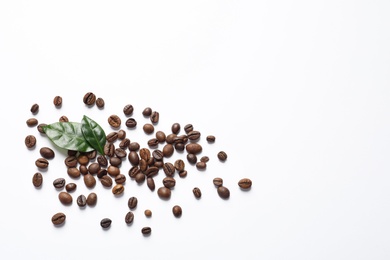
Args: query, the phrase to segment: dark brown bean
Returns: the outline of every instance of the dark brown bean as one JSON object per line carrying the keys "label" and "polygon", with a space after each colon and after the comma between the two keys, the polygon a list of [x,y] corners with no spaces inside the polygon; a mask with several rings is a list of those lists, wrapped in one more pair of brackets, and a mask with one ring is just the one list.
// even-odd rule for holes
{"label": "dark brown bean", "polygon": [[227,156],[226,152],[222,151],[221,151],[219,152],[218,152],[217,156],[220,161],[226,161],[227,160]]}
{"label": "dark brown bean", "polygon": [[61,203],[66,204],[64,205],[68,205],[71,204],[73,200],[71,195],[67,192],[62,191],[62,192],[59,193],[58,197]]}
{"label": "dark brown bean", "polygon": [[67,170],[68,175],[73,178],[79,178],[81,174],[80,170],[78,168],[74,167],[69,167]]}
{"label": "dark brown bean", "polygon": [[217,187],[219,187],[223,185],[223,179],[219,177],[217,177],[213,179],[213,184]]}
{"label": "dark brown bean", "polygon": [[32,105],[30,109],[30,112],[33,114],[37,114],[39,110],[39,105],[35,103],[35,104]]}
{"label": "dark brown bean", "polygon": [[31,148],[35,147],[36,143],[36,137],[33,135],[27,135],[25,139],[25,144],[27,148]]}
{"label": "dark brown bean", "polygon": [[195,154],[196,155],[202,152],[202,146],[200,144],[196,143],[190,143],[186,145],[186,151],[189,153]]}
{"label": "dark brown bean", "polygon": [[83,100],[84,104],[88,105],[89,106],[90,106],[94,105],[96,100],[96,96],[95,94],[91,92],[88,92],[84,95]]}
{"label": "dark brown bean", "polygon": [[133,114],[134,109],[133,105],[129,104],[125,105],[123,109],[123,113],[127,116],[129,116]]}
{"label": "dark brown bean", "polygon": [[160,142],[158,143],[162,143],[166,141],[166,136],[164,132],[162,131],[157,131],[155,137],[156,135],[156,139]]}
{"label": "dark brown bean", "polygon": [[181,159],[177,159],[174,163],[174,165],[175,169],[179,172],[183,170],[184,170],[185,166],[185,164],[183,160]]}
{"label": "dark brown bean", "polygon": [[96,184],[96,180],[94,176],[92,174],[88,173],[84,175],[83,179],[86,186],[86,187],[91,188],[93,188]]}
{"label": "dark brown bean", "polygon": [[44,169],[48,168],[49,164],[48,160],[44,158],[39,158],[35,161],[35,165],[39,168]]}
{"label": "dark brown bean", "polygon": [[101,184],[105,187],[111,187],[113,183],[112,178],[110,176],[106,175],[105,175],[101,177],[100,180]]}
{"label": "dark brown bean", "polygon": [[147,134],[152,134],[154,131],[154,126],[152,125],[153,124],[147,123],[143,125],[143,131]]}
{"label": "dark brown bean", "polygon": [[181,127],[179,123],[173,123],[171,127],[171,130],[173,134],[177,134],[181,131],[180,130]]}
{"label": "dark brown bean", "polygon": [[167,177],[168,176],[173,176],[175,172],[175,170],[176,170],[174,165],[172,163],[168,162],[166,162],[165,164],[164,162],[163,169],[163,170]]}
{"label": "dark brown bean", "polygon": [[127,224],[131,224],[133,222],[134,218],[134,213],[130,211],[125,215],[125,223]]}
{"label": "dark brown bean", "polygon": [[58,108],[62,106],[62,103],[63,101],[61,96],[55,96],[53,100],[53,102],[54,106]]}
{"label": "dark brown bean", "polygon": [[118,184],[122,184],[126,182],[126,176],[122,174],[120,174],[115,177],[115,182]]}
{"label": "dark brown bean", "polygon": [[240,180],[239,179],[238,186],[242,189],[247,189],[251,188],[252,184],[252,181],[248,178],[244,178]]}
{"label": "dark brown bean", "polygon": [[97,201],[97,194],[93,192],[91,193],[90,193],[87,197],[86,201],[87,205],[92,206],[96,205]]}
{"label": "dark brown bean", "polygon": [[184,126],[184,129],[187,134],[192,131],[193,131],[193,125],[192,124],[188,124]]}
{"label": "dark brown bean", "polygon": [[164,178],[162,182],[165,187],[171,189],[175,186],[176,182],[174,178],[172,177],[168,177],[168,176]]}
{"label": "dark brown bean", "polygon": [[174,207],[173,205],[172,212],[175,217],[181,217],[182,213],[182,209],[179,205],[175,205]]}
{"label": "dark brown bean", "polygon": [[208,135],[206,138],[207,142],[212,143],[214,143],[216,138],[214,138],[216,137],[212,135]]}
{"label": "dark brown bean", "polygon": [[106,137],[106,141],[111,143],[115,142],[118,138],[118,133],[119,132],[113,131],[109,133],[109,135],[108,133]]}
{"label": "dark brown bean", "polygon": [[189,153],[190,154],[186,154],[188,155],[186,156],[189,163],[192,164],[196,164],[197,160],[197,156],[195,154]]}
{"label": "dark brown bean", "polygon": [[136,127],[137,125],[137,121],[133,118],[128,118],[125,123],[128,128],[132,128],[131,129]]}
{"label": "dark brown bean", "polygon": [[138,204],[138,200],[137,198],[133,196],[134,197],[130,197],[128,200],[128,206],[130,209],[134,209],[136,208]]}
{"label": "dark brown bean", "polygon": [[26,122],[27,126],[31,127],[39,125],[38,124],[38,120],[35,118],[29,118]]}
{"label": "dark brown bean", "polygon": [[48,159],[53,159],[55,157],[55,153],[51,148],[47,147],[42,147],[40,150],[40,154],[43,158]]}
{"label": "dark brown bean", "polygon": [[66,218],[66,215],[64,213],[60,212],[55,214],[54,214],[51,219],[52,223],[57,226],[61,225],[65,222]]}
{"label": "dark brown bean", "polygon": [[226,199],[230,197],[230,193],[229,189],[224,186],[219,186],[217,189],[218,194],[221,198]]}
{"label": "dark brown bean", "polygon": [[152,230],[151,229],[150,227],[144,227],[141,229],[141,233],[144,235],[150,235]]}
{"label": "dark brown bean", "polygon": [[192,190],[195,197],[199,199],[200,197],[201,199],[202,194],[200,189],[198,187],[194,187],[196,188],[192,188],[194,189]]}
{"label": "dark brown bean", "polygon": [[150,116],[150,119],[153,124],[157,124],[159,121],[159,112],[155,111],[153,111]]}
{"label": "dark brown bean", "polygon": [[111,115],[110,117],[109,115],[108,121],[109,125],[114,128],[119,128],[121,124],[121,120],[119,116],[115,115]]}
{"label": "dark brown bean", "polygon": [[32,182],[35,187],[40,187],[42,185],[43,181],[43,177],[41,173],[37,172],[33,175]]}
{"label": "dark brown bean", "polygon": [[65,185],[66,182],[64,178],[58,178],[53,181],[53,186],[57,189],[62,189]]}
{"label": "dark brown bean", "polygon": [[204,170],[208,167],[207,166],[206,162],[200,161],[196,163],[196,168],[200,170]]}
{"label": "dark brown bean", "polygon": [[82,194],[78,196],[76,200],[77,203],[79,207],[85,207],[87,203],[87,198],[83,195]]}
{"label": "dark brown bean", "polygon": [[67,184],[66,184],[65,188],[67,192],[71,192],[75,190],[77,188],[77,184],[73,183],[69,183]]}
{"label": "dark brown bean", "polygon": [[161,186],[163,187],[158,188],[157,192],[158,196],[162,199],[169,199],[171,196],[171,189],[165,187],[165,186]]}
{"label": "dark brown bean", "polygon": [[147,185],[150,190],[153,191],[155,190],[155,183],[153,178],[151,177],[147,177]]}
{"label": "dark brown bean", "polygon": [[150,107],[146,107],[143,111],[143,113],[142,111],[143,116],[147,117],[151,116],[152,112],[152,109]]}
{"label": "dark brown bean", "polygon": [[105,104],[105,102],[103,98],[100,97],[96,99],[96,102],[95,102],[98,108],[104,108]]}
{"label": "dark brown bean", "polygon": [[112,189],[112,193],[115,195],[119,195],[123,194],[124,190],[124,186],[121,184],[116,184]]}

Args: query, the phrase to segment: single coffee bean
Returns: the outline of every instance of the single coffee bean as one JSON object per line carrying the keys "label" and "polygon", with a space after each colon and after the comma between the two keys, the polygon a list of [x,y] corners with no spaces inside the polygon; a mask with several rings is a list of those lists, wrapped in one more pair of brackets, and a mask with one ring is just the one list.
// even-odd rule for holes
{"label": "single coffee bean", "polygon": [[112,193],[115,195],[121,195],[124,191],[124,186],[121,184],[116,184],[112,189]]}
{"label": "single coffee bean", "polygon": [[172,156],[174,152],[174,148],[172,144],[167,144],[163,146],[162,152],[164,157],[168,158]]}
{"label": "single coffee bean", "polygon": [[108,166],[108,162],[107,158],[103,155],[99,155],[97,158],[97,161],[101,167],[106,167]]}
{"label": "single coffee bean", "polygon": [[173,205],[172,211],[174,216],[177,217],[181,217],[182,213],[182,209],[179,205],[175,205],[174,207]]}
{"label": "single coffee bean", "polygon": [[158,188],[157,193],[160,198],[165,199],[169,199],[171,196],[171,189],[165,187],[165,186],[161,186],[163,187]]}
{"label": "single coffee bean", "polygon": [[154,166],[160,169],[161,168],[163,167],[164,161],[162,160],[154,160],[154,162],[153,166]]}
{"label": "single coffee bean", "polygon": [[125,123],[128,128],[135,128],[137,125],[137,121],[133,118],[128,118]]}
{"label": "single coffee bean", "polygon": [[103,149],[104,149],[104,154],[109,157],[113,157],[115,153],[115,147],[113,143],[108,143],[110,142],[106,143]]}
{"label": "single coffee bean", "polygon": [[77,162],[82,165],[87,165],[89,162],[90,161],[87,155],[85,154],[80,154],[77,158]]}
{"label": "single coffee bean", "polygon": [[130,142],[129,146],[129,150],[132,151],[138,151],[140,148],[140,146],[138,142]]}
{"label": "single coffee bean", "polygon": [[150,235],[152,230],[151,229],[150,227],[144,227],[141,229],[141,233],[144,235]]}
{"label": "single coffee bean", "polygon": [[37,125],[37,129],[39,133],[44,134],[45,134],[44,127],[44,126],[48,125],[44,123],[41,123]]}
{"label": "single coffee bean", "polygon": [[67,184],[66,184],[65,188],[67,192],[71,192],[75,190],[77,188],[77,184],[73,183],[69,183]]}
{"label": "single coffee bean", "polygon": [[119,147],[125,150],[129,147],[130,143],[130,139],[128,138],[123,138],[121,142],[119,143]]}
{"label": "single coffee bean", "polygon": [[126,176],[122,174],[118,174],[115,178],[115,182],[118,184],[122,184],[126,182]]}
{"label": "single coffee bean", "polygon": [[139,165],[139,162],[140,158],[137,152],[133,151],[130,151],[129,155],[128,153],[128,159],[133,166],[135,166]]}
{"label": "single coffee bean", "polygon": [[133,115],[132,114],[134,110],[134,107],[130,104],[126,104],[128,105],[125,105],[123,109],[123,113],[127,116]]}
{"label": "single coffee bean", "polygon": [[108,218],[103,218],[100,223],[101,227],[105,229],[109,228],[111,226],[112,220]]}
{"label": "single coffee bean", "polygon": [[121,159],[126,157],[127,156],[127,152],[123,149],[121,148],[117,148],[114,150],[114,155],[115,153],[116,157],[121,158]]}
{"label": "single coffee bean", "polygon": [[150,107],[146,107],[143,111],[143,113],[142,111],[143,116],[147,117],[151,116],[152,112],[152,109]]}
{"label": "single coffee bean", "polygon": [[190,143],[188,144],[187,144],[185,148],[188,153],[195,154],[195,155],[201,153],[202,149],[202,146],[200,144],[196,143]]}
{"label": "single coffee bean", "polygon": [[152,211],[148,209],[147,208],[144,212],[144,213],[146,217],[151,217],[152,215]]}
{"label": "single coffee bean", "polygon": [[196,168],[200,170],[204,170],[208,167],[207,166],[206,162],[200,161],[196,163]]}
{"label": "single coffee bean", "polygon": [[81,207],[85,207],[87,203],[87,200],[85,196],[84,195],[80,195],[78,196],[76,201],[78,206]]}
{"label": "single coffee bean", "polygon": [[200,197],[201,199],[202,194],[200,189],[198,187],[194,187],[196,188],[192,188],[194,189],[192,190],[195,197],[199,199]]}
{"label": "single coffee bean", "polygon": [[93,192],[91,193],[90,193],[87,197],[86,201],[87,205],[92,206],[96,205],[97,201],[97,194]]}
{"label": "single coffee bean", "polygon": [[150,119],[153,124],[157,124],[159,121],[159,112],[155,111],[153,111],[150,116]]}
{"label": "single coffee bean", "polygon": [[181,127],[179,123],[173,123],[171,127],[171,129],[172,133],[177,134],[181,131],[180,130]]}
{"label": "single coffee bean", "polygon": [[60,212],[55,214],[54,214],[51,219],[52,223],[55,225],[60,225],[64,223],[66,219],[66,215],[64,213]]}
{"label": "single coffee bean", "polygon": [[33,148],[36,144],[36,137],[33,135],[27,135],[25,139],[25,144],[27,148]]}
{"label": "single coffee bean", "polygon": [[159,161],[163,160],[163,158],[164,156],[162,151],[157,149],[152,152],[152,156],[153,156],[155,160]]}
{"label": "single coffee bean", "polygon": [[174,147],[176,151],[180,151],[180,152],[184,151],[185,147],[184,143],[176,143],[175,145],[174,143]]}
{"label": "single coffee bean", "polygon": [[60,96],[55,96],[53,100],[53,103],[55,107],[60,107],[62,104],[62,97]]}
{"label": "single coffee bean", "polygon": [[118,132],[114,131],[110,132],[110,133],[106,135],[106,141],[111,143],[115,142],[118,138]]}
{"label": "single coffee bean", "polygon": [[128,200],[128,206],[130,209],[134,209],[136,208],[138,203],[138,199],[135,197],[130,197]]}
{"label": "single coffee bean", "polygon": [[214,143],[216,138],[214,138],[216,137],[212,135],[208,135],[206,138],[207,142],[212,143]]}
{"label": "single coffee bean", "polygon": [[228,160],[227,159],[227,155],[226,152],[222,151],[218,152],[217,156],[219,160],[224,161]]}
{"label": "single coffee bean", "polygon": [[105,104],[105,102],[103,98],[100,97],[96,99],[96,102],[95,102],[98,108],[103,108]]}
{"label": "single coffee bean", "polygon": [[191,164],[196,164],[197,160],[197,156],[195,154],[189,153],[188,153],[186,157],[187,157],[188,162]]}
{"label": "single coffee bean", "polygon": [[153,191],[155,190],[155,183],[153,178],[151,177],[147,177],[146,182],[147,180],[147,185],[150,190]]}
{"label": "single coffee bean", "polygon": [[178,173],[179,177],[184,178],[187,176],[187,170],[183,170]]}
{"label": "single coffee bean", "polygon": [[159,168],[155,166],[151,166],[145,171],[144,175],[146,175],[148,177],[153,177],[157,175],[159,171]]}
{"label": "single coffee bean", "polygon": [[156,135],[156,139],[160,142],[158,143],[162,143],[166,141],[166,136],[164,132],[162,131],[157,131],[155,137]]}
{"label": "single coffee bean", "polygon": [[209,161],[209,157],[207,156],[202,156],[200,159],[201,162],[203,162],[207,163]]}
{"label": "single coffee bean", "polygon": [[37,172],[33,175],[32,182],[35,187],[40,187],[42,185],[43,181],[43,177],[41,173]]}
{"label": "single coffee bean", "polygon": [[119,167],[122,163],[122,159],[116,156],[112,157],[109,160],[111,166],[118,167],[119,170]]}
{"label": "single coffee bean", "polygon": [[88,172],[89,174],[88,167],[85,165],[80,165],[79,168],[80,173],[83,175],[87,174]]}
{"label": "single coffee bean", "polygon": [[219,177],[217,177],[213,179],[213,184],[217,187],[219,187],[223,185],[223,179]]}
{"label": "single coffee bean", "polygon": [[38,120],[35,118],[29,118],[26,122],[27,126],[31,127],[39,125],[38,124]]}
{"label": "single coffee bean", "polygon": [[69,167],[67,170],[68,175],[73,178],[79,178],[81,174],[80,170],[78,168],[74,167]]}
{"label": "single coffee bean", "polygon": [[59,193],[58,197],[60,201],[60,202],[66,205],[67,205],[71,204],[73,200],[71,195],[67,192],[63,192],[65,191]]}
{"label": "single coffee bean", "polygon": [[44,158],[39,158],[35,161],[35,165],[39,168],[44,169],[48,168],[49,164],[48,160]]}
{"label": "single coffee bean", "polygon": [[62,189],[65,185],[66,182],[64,178],[58,178],[53,181],[53,186],[57,189]]}
{"label": "single coffee bean", "polygon": [[96,95],[95,94],[91,92],[88,92],[84,95],[83,100],[84,104],[89,105],[87,106],[91,106],[95,103],[96,99]]}
{"label": "single coffee bean", "polygon": [[172,133],[172,134],[167,135],[165,139],[165,141],[169,144],[174,144],[175,139],[177,136],[177,135]]}
{"label": "single coffee bean", "polygon": [[188,124],[184,126],[184,129],[187,134],[192,131],[193,131],[193,125],[192,124]]}
{"label": "single coffee bean", "polygon": [[59,119],[59,122],[69,122],[69,121],[68,117],[63,115],[63,117],[62,115]]}
{"label": "single coffee bean", "polygon": [[149,147],[157,147],[159,143],[158,139],[156,138],[153,138],[149,139],[147,143]]}
{"label": "single coffee bean", "polygon": [[184,170],[185,166],[185,164],[183,160],[181,159],[177,159],[174,163],[174,165],[175,169],[179,172],[183,170]]}
{"label": "single coffee bean", "polygon": [[140,158],[144,159],[144,160],[148,161],[151,156],[151,153],[149,149],[147,148],[142,148],[139,150],[139,154]]}
{"label": "single coffee bean", "polygon": [[121,124],[121,120],[119,116],[115,115],[112,115],[108,117],[108,122],[111,127],[115,128],[119,128]]}
{"label": "single coffee bean", "polygon": [[55,157],[55,153],[54,152],[51,148],[47,147],[42,147],[40,150],[40,154],[43,158],[47,159],[51,159]]}
{"label": "single coffee bean", "polygon": [[95,159],[97,155],[97,151],[96,150],[92,150],[92,151],[87,152],[86,151],[85,156],[86,154],[89,159],[90,160],[91,160]]}
{"label": "single coffee bean", "polygon": [[143,125],[143,131],[147,134],[152,134],[154,131],[154,126],[152,125],[153,124],[147,123]]}
{"label": "single coffee bean", "polygon": [[247,189],[251,188],[252,184],[252,181],[248,178],[244,178],[240,180],[239,179],[238,186],[242,189]]}
{"label": "single coffee bean", "polygon": [[126,138],[126,131],[125,131],[122,129],[118,131],[118,139],[122,140]]}
{"label": "single coffee bean", "polygon": [[198,131],[192,131],[187,134],[189,140],[194,141],[198,141],[200,139],[201,133]]}
{"label": "single coffee bean", "polygon": [[125,215],[125,223],[127,224],[131,224],[133,222],[134,218],[134,213],[130,211]]}
{"label": "single coffee bean", "polygon": [[97,174],[97,177],[100,178],[101,178],[106,175],[108,174],[107,170],[103,168],[102,170],[101,168]]}
{"label": "single coffee bean", "polygon": [[186,135],[176,135],[178,136],[174,137],[173,143],[174,145],[179,144],[186,144],[188,141],[188,136]]}
{"label": "single coffee bean", "polygon": [[135,181],[139,184],[143,183],[145,181],[146,177],[146,176],[145,174],[140,172],[141,173],[137,173],[135,177]]}
{"label": "single coffee bean", "polygon": [[137,166],[133,166],[133,168],[132,166],[128,172],[128,176],[129,174],[130,178],[135,178],[135,176],[139,173],[141,173],[141,171],[139,167]]}
{"label": "single coffee bean", "polygon": [[175,186],[176,182],[174,178],[172,177],[165,177],[162,182],[165,187],[168,188],[172,189]]}
{"label": "single coffee bean", "polygon": [[163,168],[163,170],[166,175],[166,176],[170,176],[170,177],[174,175],[176,168],[175,170],[175,166],[171,163],[169,162],[165,162],[167,163],[164,163]]}
{"label": "single coffee bean", "polygon": [[92,174],[88,173],[84,175],[83,179],[86,186],[86,187],[91,188],[95,187],[96,183],[96,179],[95,178]]}
{"label": "single coffee bean", "polygon": [[219,186],[217,189],[218,194],[221,198],[226,199],[230,197],[230,193],[229,189],[224,186]]}
{"label": "single coffee bean", "polygon": [[111,187],[113,183],[112,178],[110,176],[106,175],[105,175],[101,177],[100,180],[101,184],[105,187]]}
{"label": "single coffee bean", "polygon": [[33,114],[37,114],[39,110],[39,105],[35,103],[35,104],[32,105],[30,109],[30,112]]}
{"label": "single coffee bean", "polygon": [[76,167],[78,163],[77,157],[75,156],[69,156],[65,158],[64,162],[67,167]]}
{"label": "single coffee bean", "polygon": [[145,172],[149,166],[147,161],[143,159],[140,159],[139,163],[139,167],[142,172]]}

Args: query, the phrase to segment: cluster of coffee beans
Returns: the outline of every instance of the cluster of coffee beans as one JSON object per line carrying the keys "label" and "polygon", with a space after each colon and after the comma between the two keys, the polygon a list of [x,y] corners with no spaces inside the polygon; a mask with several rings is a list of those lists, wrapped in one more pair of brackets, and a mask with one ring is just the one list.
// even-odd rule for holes
{"label": "cluster of coffee beans", "polygon": [[[102,186],[111,189],[112,194],[119,196],[124,193],[124,185],[128,178],[139,184],[146,182],[146,186],[153,192],[156,188],[154,179],[161,171],[164,175],[162,185],[157,188],[157,194],[160,199],[166,200],[170,199],[172,189],[176,186],[175,174],[182,178],[187,177],[186,162],[181,159],[171,159],[175,151],[186,152],[187,162],[201,171],[206,169],[210,158],[206,156],[198,157],[204,148],[198,143],[202,134],[190,124],[183,126],[184,133],[180,134],[182,126],[178,123],[173,123],[169,132],[155,131],[155,127],[158,123],[160,118],[159,112],[147,107],[141,112],[143,116],[150,119],[150,123],[143,124],[142,131],[151,137],[147,142],[147,147],[142,147],[139,143],[128,138],[126,129],[134,129],[137,125],[137,120],[133,117],[134,107],[130,104],[126,104],[122,111],[126,118],[125,124],[126,128],[122,128],[122,118],[117,114],[112,114],[106,119],[113,131],[106,134],[106,143],[104,147],[104,154],[98,154],[96,150],[89,152],[67,151],[67,156],[64,161],[66,168],[67,175],[74,179],[82,177],[85,186],[92,190],[99,181]],[[72,204],[73,198],[71,194],[77,187],[76,182],[66,183],[65,178],[59,176],[53,182],[54,188],[58,190],[58,200],[65,205]],[[41,170],[48,168],[50,160],[55,157],[55,151],[49,147],[40,147],[40,157],[36,159],[35,164]],[[86,195],[80,194],[76,200],[78,207],[96,206],[98,196],[94,191]],[[83,103],[87,106],[91,107],[95,105],[101,109],[105,106],[104,100],[92,92],[88,92],[83,97]],[[224,186],[222,178],[217,177],[212,181],[217,189],[217,194],[222,198],[227,200],[230,196],[230,190]],[[133,196],[128,199],[129,210],[124,217],[124,221],[129,224],[133,223],[134,217],[132,210],[136,208],[139,199]],[[45,135],[43,127],[46,123],[40,123],[33,117],[26,120],[28,127],[36,127],[39,133]],[[64,224],[66,217],[64,213],[59,212],[52,215],[52,223],[57,226]],[[30,149],[35,147],[37,140],[33,133],[25,137],[25,146]],[[43,182],[43,175],[39,171],[33,174],[32,182],[35,187],[40,187]],[[247,190],[251,188],[253,182],[247,178],[242,178],[237,183],[242,190]],[[181,217],[183,209],[179,204],[172,207],[172,216]],[[110,218],[103,218],[100,223],[101,227],[105,229],[109,228],[113,222]],[[228,159],[226,151],[219,151],[216,156],[222,163]],[[55,107],[60,109],[63,100],[61,96],[57,96],[52,100]],[[202,195],[200,187],[194,187],[192,191],[195,198],[200,199]],[[121,167],[123,160],[128,160],[131,166],[125,173]],[[34,116],[39,110],[39,104],[33,104],[30,111]],[[216,139],[214,135],[209,135],[205,138],[209,144],[214,143]],[[140,233],[147,235],[151,233],[151,227],[143,227]],[[152,217],[152,211],[148,208],[144,213],[146,217]],[[59,122],[68,122],[67,116],[61,116]]]}

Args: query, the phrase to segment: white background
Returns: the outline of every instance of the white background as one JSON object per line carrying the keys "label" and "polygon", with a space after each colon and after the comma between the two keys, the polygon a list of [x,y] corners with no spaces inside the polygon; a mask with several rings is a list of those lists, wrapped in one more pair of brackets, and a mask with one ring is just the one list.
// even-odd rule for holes
{"label": "white background", "polygon": [[[333,259],[390,259],[390,164],[390,125],[389,121],[390,97],[390,2],[385,1],[68,1],[0,1],[0,62],[2,158],[1,182],[0,259]],[[79,185],[73,197],[90,192],[83,184],[82,179],[72,180],[67,176],[61,152],[51,161],[41,189],[34,188],[31,181],[40,147],[53,145],[24,122],[32,116],[30,108],[33,103],[40,104],[39,122],[52,123],[64,114],[72,121],[80,121],[84,114],[94,119],[108,132],[112,131],[107,122],[108,115],[117,114],[126,120],[121,108],[130,103],[135,107],[133,116],[138,122],[137,130],[128,130],[128,137],[144,146],[149,138],[142,131],[142,125],[149,121],[140,114],[147,105],[160,112],[160,122],[156,128],[168,132],[172,123],[191,124],[202,133],[203,154],[211,157],[207,170],[202,172],[187,164],[188,177],[179,179],[169,201],[162,201],[144,185],[138,185],[128,177],[123,197],[116,198],[98,182],[94,190],[98,195],[98,205],[80,210],[75,202],[70,206],[61,205],[51,181],[61,176]],[[89,90],[106,100],[104,110],[85,107],[81,99]],[[232,193],[229,200],[220,200],[212,183],[213,177],[222,177]],[[133,225],[124,224],[128,198],[134,194],[139,200]],[[58,229],[51,224],[51,216],[59,210],[67,214],[66,224]],[[37,148],[31,151],[24,146],[24,137],[32,133],[38,137]],[[243,177],[252,178],[253,186],[249,192],[241,191],[236,183]],[[173,217],[170,210],[175,203],[183,206],[183,215],[179,220]],[[110,230],[102,230],[99,223],[104,216],[113,220]],[[190,192],[196,185],[203,190],[203,198],[197,201]],[[56,109],[51,101],[58,94],[65,100],[61,109]],[[224,164],[217,160],[216,153],[221,150],[227,151],[228,159]],[[152,226],[152,236],[143,237],[140,231],[143,226]],[[204,137],[211,133],[218,138],[212,145],[206,143]],[[126,160],[120,170],[127,174],[130,165]],[[149,219],[142,214],[148,207],[154,215]],[[161,171],[155,181],[159,186],[163,175]],[[171,158],[184,158],[185,154],[176,154]]]}

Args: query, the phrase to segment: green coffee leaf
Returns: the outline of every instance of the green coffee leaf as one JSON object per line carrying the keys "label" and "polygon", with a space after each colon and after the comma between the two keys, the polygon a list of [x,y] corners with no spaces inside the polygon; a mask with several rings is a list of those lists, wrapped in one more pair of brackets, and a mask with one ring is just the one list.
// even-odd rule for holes
{"label": "green coffee leaf", "polygon": [[106,143],[106,135],[104,131],[100,125],[95,122],[95,121],[84,115],[82,121],[81,126],[81,130],[84,136],[84,139],[96,150],[101,154],[104,155],[104,147]]}
{"label": "green coffee leaf", "polygon": [[84,137],[81,128],[81,123],[71,122],[58,122],[44,126],[43,125],[43,129],[48,138],[57,146],[64,149],[85,152],[93,151],[94,147],[90,145]]}

